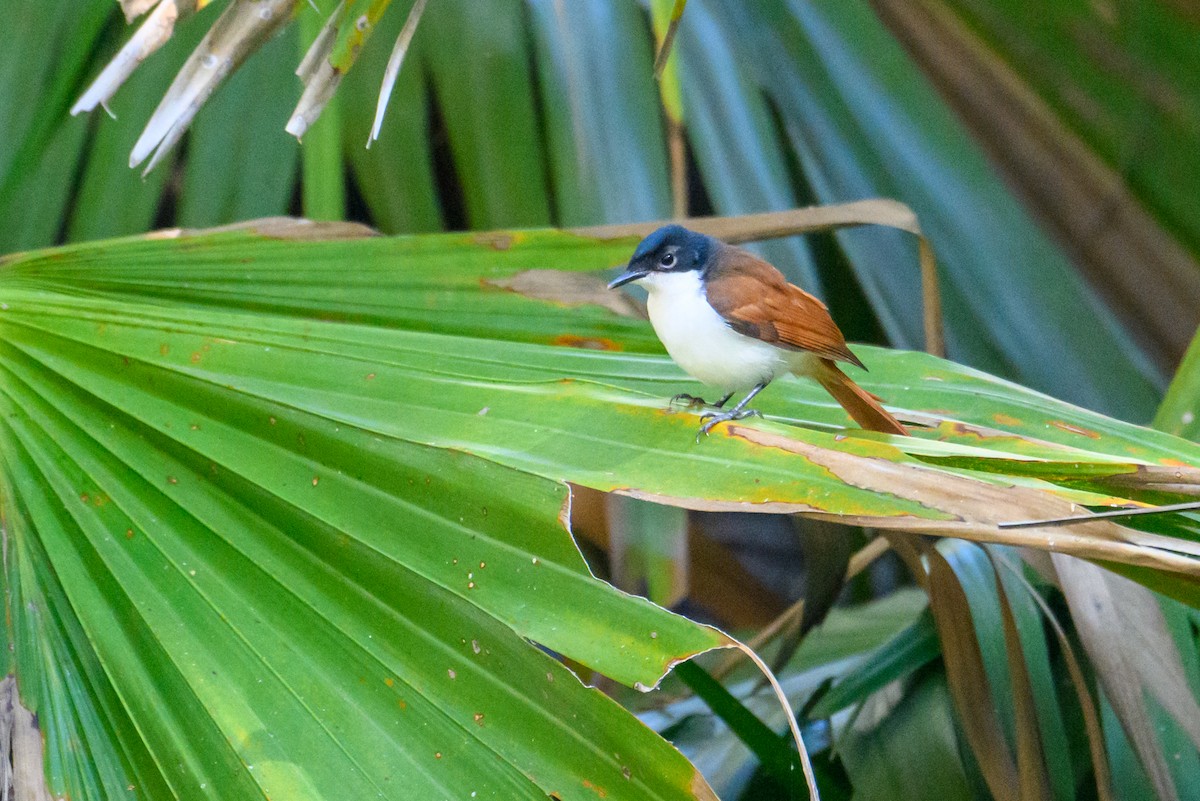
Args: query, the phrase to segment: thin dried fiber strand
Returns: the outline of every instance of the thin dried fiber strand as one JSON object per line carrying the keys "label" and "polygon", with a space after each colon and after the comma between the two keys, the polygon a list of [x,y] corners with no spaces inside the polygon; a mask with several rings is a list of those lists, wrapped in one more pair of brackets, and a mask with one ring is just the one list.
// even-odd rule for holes
{"label": "thin dried fiber strand", "polygon": [[384,117],[396,79],[426,6],[428,0],[416,0],[398,37],[386,67],[378,99],[375,117],[366,147],[370,148],[372,142],[378,139]]}
{"label": "thin dried fiber strand", "polygon": [[734,640],[735,647],[744,652],[755,664],[771,684],[774,693],[786,712],[789,728],[795,741],[809,791],[811,801],[820,801],[819,793],[813,768],[797,722],[796,717],[789,704],[782,688],[771,670],[754,651],[744,644]]}
{"label": "thin dried fiber strand", "polygon": [[654,66],[654,75],[656,79],[661,80],[663,72],[672,52],[674,40],[680,23],[686,0],[676,0],[671,15],[670,19],[657,55]]}
{"label": "thin dried fiber strand", "polygon": [[1200,510],[1200,502],[1186,502],[1177,504],[1138,508],[1109,510],[1080,515],[1049,519],[999,523],[997,528],[1006,529],[1016,529],[1049,526],[1063,526],[1090,522],[1098,519],[1111,518],[1119,518],[1152,514],[1158,514]]}

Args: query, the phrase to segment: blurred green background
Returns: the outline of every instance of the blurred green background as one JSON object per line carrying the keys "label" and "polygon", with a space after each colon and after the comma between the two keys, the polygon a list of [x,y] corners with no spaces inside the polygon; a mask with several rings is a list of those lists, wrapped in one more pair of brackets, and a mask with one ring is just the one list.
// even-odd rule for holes
{"label": "blurred green background", "polygon": [[[178,226],[198,229],[276,214],[362,221],[386,234],[524,227],[565,227],[786,209],[875,197],[899,198],[915,211],[938,256],[949,357],[1098,412],[1195,438],[1200,355],[1193,355],[1162,402],[1200,321],[1200,16],[1190,4],[1165,0],[1077,0],[1040,4],[1009,0],[689,0],[665,80],[653,78],[656,37],[672,3],[631,0],[431,0],[396,84],[380,139],[365,149],[384,65],[411,2],[392,2],[323,115],[300,143],[282,131],[302,91],[294,70],[335,4],[296,4],[296,19],[271,38],[204,105],[176,147],[147,175],[129,167],[130,151],[176,73],[228,2],[216,2],[180,23],[175,39],[145,62],[103,111],[72,118],[70,107],[131,33],[118,4],[0,2],[0,254]],[[903,590],[866,606],[836,610],[787,670],[788,691],[801,700],[861,666],[864,652],[881,666],[842,696],[874,699],[877,727],[854,729],[834,753],[820,724],[806,731],[831,794],[858,798],[987,797],[978,767],[950,715],[950,691],[932,618],[916,594]],[[694,515],[579,493],[575,529],[593,561],[617,581],[700,617],[744,630],[760,627],[801,594],[819,607],[832,603],[851,553],[868,539],[782,519]],[[776,240],[754,246],[796,282],[825,299],[850,340],[920,350],[923,340],[916,248],[907,233],[871,228]],[[762,771],[707,709],[681,702],[646,711],[646,720],[673,738],[728,797],[763,798],[795,789]],[[998,585],[977,548],[944,542],[945,557],[969,594],[989,670],[1005,663]],[[1077,706],[1065,700],[1052,755],[1076,774],[1055,780],[1054,798],[1096,798]],[[1155,797],[1107,700],[1101,702],[1117,798]],[[1173,766],[1179,798],[1200,798],[1200,773],[1185,737],[1173,730],[1162,753],[1185,753]],[[899,566],[885,560],[857,579],[843,599],[867,601],[895,587]],[[1176,604],[1166,611],[1195,688],[1197,615]],[[1031,658],[1068,699],[1062,653],[1050,637]],[[903,675],[909,681],[889,705],[870,693]],[[1043,625],[1027,597],[1016,614],[1024,626]],[[679,563],[691,560],[691,585],[679,588]],[[1060,594],[1038,585],[1057,611],[1067,614]],[[827,698],[811,719],[845,710]]]}

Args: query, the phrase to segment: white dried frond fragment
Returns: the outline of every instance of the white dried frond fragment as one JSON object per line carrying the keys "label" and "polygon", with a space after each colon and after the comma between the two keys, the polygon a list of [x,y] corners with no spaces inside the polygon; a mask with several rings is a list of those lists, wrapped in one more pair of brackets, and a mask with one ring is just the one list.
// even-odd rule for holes
{"label": "white dried frond fragment", "polygon": [[322,61],[327,59],[336,41],[336,36],[345,4],[342,0],[331,15],[306,52],[295,73],[303,82],[308,83]]}
{"label": "white dried frond fragment", "polygon": [[146,168],[148,173],[180,138],[201,106],[206,102],[218,85],[254,51],[267,42],[274,33],[291,18],[298,0],[234,0],[218,19],[183,66],[155,111],[131,152],[130,166],[137,166],[153,152],[153,157]]}
{"label": "white dried frond fragment", "polygon": [[405,24],[397,39],[385,71],[377,103],[376,113],[368,141],[367,147],[378,138],[384,116],[395,82],[428,0],[415,0]]}
{"label": "white dried frond fragment", "polygon": [[194,1],[162,0],[129,40],[114,57],[73,106],[70,111],[72,115],[92,111],[99,105],[106,105],[108,101],[141,63],[171,38],[177,21],[193,12],[196,6]]}
{"label": "white dried frond fragment", "polygon": [[131,22],[139,16],[146,12],[157,0],[120,0],[121,7],[127,22]]}
{"label": "white dried frond fragment", "polygon": [[329,61],[329,56],[336,41],[338,30],[344,15],[345,4],[343,0],[335,9],[307,51],[296,71],[297,76],[304,82],[305,88],[285,129],[299,140],[318,117],[333,95],[342,77]]}

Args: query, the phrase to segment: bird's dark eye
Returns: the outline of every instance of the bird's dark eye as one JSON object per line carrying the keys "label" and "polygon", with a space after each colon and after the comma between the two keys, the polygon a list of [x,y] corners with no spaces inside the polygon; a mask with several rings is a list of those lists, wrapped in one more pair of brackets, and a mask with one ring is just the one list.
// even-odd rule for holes
{"label": "bird's dark eye", "polygon": [[675,257],[673,253],[665,253],[661,258],[660,263],[662,267],[666,268],[670,268],[675,262]]}

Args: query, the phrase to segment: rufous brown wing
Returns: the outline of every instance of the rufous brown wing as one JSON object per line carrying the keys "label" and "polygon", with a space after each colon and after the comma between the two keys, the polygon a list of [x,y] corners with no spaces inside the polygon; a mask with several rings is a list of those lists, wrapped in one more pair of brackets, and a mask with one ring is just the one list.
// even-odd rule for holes
{"label": "rufous brown wing", "polygon": [[865,367],[860,360],[850,351],[840,330],[832,319],[826,306],[817,298],[790,283],[774,266],[742,249],[723,244],[704,278],[708,302],[735,331],[786,349],[810,351],[824,357]]}
{"label": "rufous brown wing", "polygon": [[860,360],[848,348],[842,333],[821,301],[788,281],[774,266],[739,248],[723,244],[705,275],[706,296],[710,305],[737,332],[786,349],[811,352],[822,357],[813,376],[863,429],[906,436],[907,429],[881,406],[878,398],[860,387],[836,365],[834,361],[844,361],[866,369]]}

